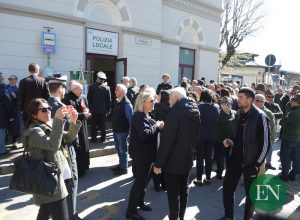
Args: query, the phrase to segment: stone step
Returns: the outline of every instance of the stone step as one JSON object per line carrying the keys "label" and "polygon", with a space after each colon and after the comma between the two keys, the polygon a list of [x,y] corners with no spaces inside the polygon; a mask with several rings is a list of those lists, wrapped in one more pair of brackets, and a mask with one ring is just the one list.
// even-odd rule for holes
{"label": "stone step", "polygon": [[[22,153],[15,157],[11,158],[10,160],[6,159],[5,160],[1,160],[0,167],[0,175],[5,175],[10,174],[14,172],[14,161],[15,161],[20,157],[22,156]],[[107,145],[109,146],[104,146],[100,148],[96,148],[90,149],[90,158],[105,156],[109,155],[114,154],[116,153],[115,148],[113,145]]]}

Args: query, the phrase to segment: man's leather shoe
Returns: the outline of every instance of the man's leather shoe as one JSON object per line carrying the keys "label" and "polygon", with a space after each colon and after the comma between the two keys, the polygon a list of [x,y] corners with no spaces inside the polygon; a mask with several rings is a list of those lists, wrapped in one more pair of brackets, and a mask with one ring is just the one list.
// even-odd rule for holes
{"label": "man's leather shoe", "polygon": [[121,169],[120,167],[120,169],[113,172],[113,175],[117,176],[127,174],[128,173],[127,169]]}
{"label": "man's leather shoe", "polygon": [[277,169],[270,164],[271,163],[266,163],[265,166],[266,169],[276,170]]}
{"label": "man's leather shoe", "polygon": [[119,165],[115,166],[110,169],[113,171],[117,171],[121,169]]}
{"label": "man's leather shoe", "polygon": [[134,214],[132,214],[126,213],[126,217],[127,219],[138,220],[145,220],[145,218],[139,214],[138,213]]}
{"label": "man's leather shoe", "polygon": [[152,208],[144,203],[141,204],[137,207],[140,207],[141,210],[146,211],[152,211]]}

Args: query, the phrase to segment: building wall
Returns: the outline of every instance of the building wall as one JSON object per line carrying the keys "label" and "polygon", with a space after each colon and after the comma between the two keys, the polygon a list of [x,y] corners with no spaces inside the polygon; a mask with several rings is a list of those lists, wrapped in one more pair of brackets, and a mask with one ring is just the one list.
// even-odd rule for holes
{"label": "building wall", "polygon": [[170,81],[172,85],[177,85],[178,81],[178,77],[179,57],[179,49],[178,45],[170,44],[166,43],[162,43],[161,46],[161,60],[160,77],[157,79],[159,84],[162,80],[161,79],[161,75],[164,73],[169,73],[170,75]]}
{"label": "building wall", "polygon": [[[127,75],[137,77],[139,84],[146,83],[155,86],[161,81],[162,72],[170,72],[172,83],[177,85],[179,56],[179,48],[184,47],[196,50],[195,78],[216,72],[218,64],[219,18],[221,0],[206,1],[181,0],[99,0],[0,0],[0,69],[4,74],[15,73],[21,78],[27,75],[27,67],[30,62],[38,62],[43,69],[47,63],[47,56],[41,52],[41,34],[44,26],[53,27],[57,37],[56,54],[51,55],[51,65],[55,71],[65,72],[63,71],[77,70],[81,65],[85,66],[85,28],[89,27],[119,33],[119,53],[118,58],[127,58]],[[180,39],[176,35],[179,24],[188,17],[197,22],[197,30],[188,27]],[[136,43],[136,37],[145,37],[149,43],[142,44]],[[199,14],[194,4],[198,4],[203,8]],[[206,78],[216,79],[215,75],[210,75]],[[197,36],[201,31],[201,37]]]}
{"label": "building wall", "polygon": [[142,84],[147,84],[151,86],[156,86],[158,77],[160,76],[160,58],[161,60],[160,52],[161,44],[160,40],[155,39],[151,39],[152,42],[150,46],[139,44],[135,42],[137,35],[133,33],[124,33],[123,36],[123,53],[127,60],[127,72],[129,76],[136,77],[140,86]]}
{"label": "building wall", "polygon": [[73,15],[74,5],[77,0],[1,0],[1,3],[6,4],[8,4],[12,6],[24,8],[33,8],[39,10],[48,11],[54,13],[59,13],[69,15]]}
{"label": "building wall", "polygon": [[159,33],[161,33],[162,8],[162,0],[127,0],[130,10],[132,14],[132,20],[133,28],[148,31]]}
{"label": "building wall", "polygon": [[6,76],[12,73],[17,74],[21,78],[27,76],[28,72],[27,68],[29,63],[34,62],[38,63],[43,69],[47,64],[47,56],[42,53],[41,43],[42,41],[42,31],[44,31],[43,27],[47,26],[56,28],[54,30],[57,35],[56,41],[57,39],[56,53],[52,55],[50,61],[51,67],[54,67],[54,71],[59,71],[61,72],[73,70],[80,67],[80,64],[83,64],[83,49],[84,51],[83,28],[81,25],[72,24],[64,22],[52,21],[50,19],[24,16],[12,14],[0,13],[0,46],[1,50],[0,55],[0,69],[4,74]]}

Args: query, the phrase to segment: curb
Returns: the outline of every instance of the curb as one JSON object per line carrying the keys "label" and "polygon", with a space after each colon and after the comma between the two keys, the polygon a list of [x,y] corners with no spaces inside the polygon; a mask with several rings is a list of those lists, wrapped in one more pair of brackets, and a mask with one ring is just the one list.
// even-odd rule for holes
{"label": "curb", "polygon": [[[108,146],[100,149],[92,149],[88,152],[90,152],[90,158],[101,157],[101,156],[105,156],[117,153],[114,146]],[[5,175],[13,173],[15,169],[14,167],[14,163],[12,162],[8,162],[4,164],[1,164],[0,167],[0,175]]]}

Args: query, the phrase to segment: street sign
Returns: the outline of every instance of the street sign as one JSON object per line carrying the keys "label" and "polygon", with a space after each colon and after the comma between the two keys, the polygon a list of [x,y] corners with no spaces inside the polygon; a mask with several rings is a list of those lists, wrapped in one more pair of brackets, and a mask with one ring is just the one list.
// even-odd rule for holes
{"label": "street sign", "polygon": [[269,67],[273,66],[274,65],[276,61],[276,57],[272,54],[270,54],[266,56],[265,61],[266,65]]}

